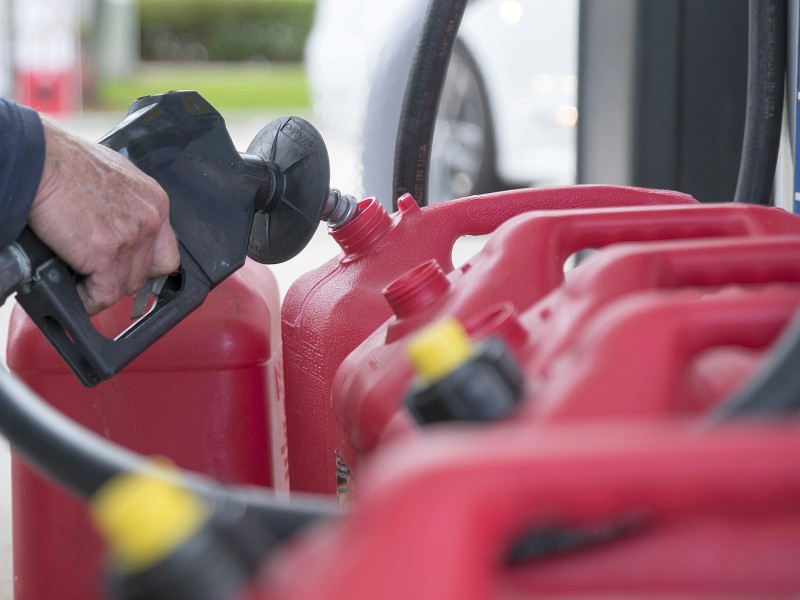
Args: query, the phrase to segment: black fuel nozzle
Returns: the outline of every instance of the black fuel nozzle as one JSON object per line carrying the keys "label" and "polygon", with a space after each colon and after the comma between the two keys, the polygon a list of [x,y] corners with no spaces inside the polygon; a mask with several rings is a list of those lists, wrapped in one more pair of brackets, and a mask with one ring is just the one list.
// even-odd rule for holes
{"label": "black fuel nozzle", "polygon": [[335,231],[351,222],[359,212],[357,200],[354,196],[340,192],[337,188],[332,188],[329,193],[323,208],[322,216],[322,220],[326,221],[330,230]]}
{"label": "black fuel nozzle", "polygon": [[[325,144],[313,125],[298,117],[284,117],[271,122],[258,134],[244,154],[236,150],[220,113],[195,91],[176,91],[140,98],[131,104],[127,117],[99,142],[119,152],[161,185],[170,198],[170,221],[178,240],[181,263],[179,270],[165,279],[149,312],[113,340],[101,335],[92,324],[77,293],[76,284],[80,277],[55,255],[27,228],[10,248],[0,251],[0,267],[9,275],[0,277],[0,299],[18,290],[17,300],[83,384],[90,387],[114,375],[202,303],[211,290],[242,266],[247,256],[261,263],[276,264],[296,256],[310,241],[332,200],[343,196],[329,189],[330,168]],[[344,218],[353,218],[354,210],[344,210]],[[338,215],[338,227],[344,223]]]}
{"label": "black fuel nozzle", "polygon": [[262,174],[265,183],[261,188],[249,239],[247,255],[258,262],[272,264],[287,261],[307,245],[321,221],[327,221],[331,228],[341,227],[355,216],[357,209],[356,199],[329,187],[329,161],[326,147],[319,133],[310,123],[298,117],[284,117],[271,122],[258,133],[242,157],[246,164]]}
{"label": "black fuel nozzle", "polygon": [[497,338],[491,338],[475,347],[460,323],[454,319],[448,319],[421,332],[409,345],[409,355],[419,376],[406,396],[406,405],[416,420],[422,425],[445,421],[491,421],[503,418],[513,412],[522,396],[525,384],[525,377],[506,344]]}

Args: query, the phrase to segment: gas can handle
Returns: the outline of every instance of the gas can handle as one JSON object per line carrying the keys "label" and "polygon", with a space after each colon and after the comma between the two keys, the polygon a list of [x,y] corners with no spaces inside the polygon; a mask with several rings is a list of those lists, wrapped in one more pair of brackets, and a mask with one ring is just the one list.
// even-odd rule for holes
{"label": "gas can handle", "polygon": [[[698,204],[692,196],[679,192],[622,186],[604,185],[576,185],[562,187],[515,190],[468,197],[422,208],[426,230],[435,231],[436,235],[429,236],[432,256],[447,258],[441,265],[447,273],[453,268],[449,256],[456,241],[463,236],[476,236],[489,234],[510,218],[525,212],[586,208]],[[415,206],[410,209],[416,211],[421,209]]]}
{"label": "gas can handle", "polygon": [[[566,282],[564,289],[602,290],[603,295],[616,297],[630,291],[649,289],[665,289],[691,286],[706,287],[735,284],[754,285],[773,282],[800,283],[800,236],[783,234],[722,237],[715,239],[657,241],[644,244],[626,245],[608,249],[594,259],[591,269],[576,271],[571,281]],[[800,217],[797,221],[800,230]]]}
{"label": "gas can handle", "polygon": [[624,297],[598,312],[586,325],[570,349],[553,360],[547,377],[538,382],[535,393],[526,401],[523,418],[546,422],[561,422],[611,418],[654,419],[680,415],[682,410],[690,414],[690,408],[681,405],[683,377],[691,360],[704,350],[715,347],[732,345],[758,349],[769,347],[800,305],[800,285],[773,284],[762,288],[741,288],[707,298],[699,289],[676,292],[646,291]]}
{"label": "gas can handle", "polygon": [[739,236],[767,233],[800,232],[800,218],[779,209],[744,204],[712,205],[695,204],[683,206],[644,206],[619,209],[609,208],[532,213],[518,217],[495,234],[489,244],[526,248],[528,263],[535,264],[537,277],[545,293],[559,286],[564,280],[564,263],[573,253],[590,248],[601,248],[615,243]]}
{"label": "gas can handle", "polygon": [[[546,369],[551,360],[570,346],[585,324],[599,311],[625,295],[646,290],[662,290],[689,287],[707,288],[733,284],[747,286],[781,282],[800,284],[800,238],[795,235],[762,236],[659,242],[620,246],[608,249],[593,259],[591,268],[575,270],[565,283],[543,298],[524,314],[524,321],[528,330],[537,332],[531,366],[536,373]],[[558,321],[558,311],[570,304],[568,324]],[[547,335],[552,327],[560,331],[558,335]]]}

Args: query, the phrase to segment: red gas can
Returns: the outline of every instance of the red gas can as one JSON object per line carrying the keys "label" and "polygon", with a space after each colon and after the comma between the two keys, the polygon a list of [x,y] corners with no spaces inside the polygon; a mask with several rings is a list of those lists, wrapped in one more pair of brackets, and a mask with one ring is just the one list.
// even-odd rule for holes
{"label": "red gas can", "polygon": [[[771,283],[800,283],[800,237],[792,234],[711,240],[679,241],[633,245],[620,245],[596,256],[585,268],[577,269],[565,283],[534,305],[520,317],[520,327],[528,333],[524,349],[520,350],[526,373],[534,379],[548,378],[552,362],[573,345],[597,313],[625,295],[644,290],[676,290],[689,287],[702,288],[700,300],[711,297],[723,286],[760,286]],[[723,355],[715,354],[706,361],[710,369],[722,368]],[[723,352],[733,361],[742,362],[746,354],[730,350]],[[737,289],[727,288],[724,293],[737,293]]]}
{"label": "red gas can", "polygon": [[[250,262],[214,290],[203,305],[114,378],[91,389],[83,388],[20,308],[15,308],[11,318],[8,348],[8,366],[61,412],[108,438],[147,455],[164,455],[182,467],[209,474],[223,481],[259,484],[288,490],[279,323],[279,296],[275,278],[266,267]],[[85,600],[99,597],[102,548],[89,519],[85,504],[40,477],[14,456],[12,466],[14,594],[17,600],[40,600],[46,598]],[[121,303],[94,318],[97,328],[107,334],[118,330],[132,306]]]}
{"label": "red gas can", "polygon": [[[522,190],[472,197],[420,209],[409,195],[399,199],[399,211],[391,216],[372,198],[360,202],[361,212],[353,221],[331,234],[344,251],[339,256],[298,279],[286,294],[282,310],[283,343],[285,351],[286,408],[292,490],[333,493],[337,487],[336,432],[330,401],[332,379],[342,360],[393,313],[380,293],[390,282],[416,265],[435,258],[444,273],[452,271],[451,255],[455,241],[462,236],[488,234],[508,219],[525,211],[604,206],[628,206],[696,203],[691,197],[681,193],[610,186],[574,186],[563,188]],[[428,298],[411,290],[410,296],[401,290],[396,297],[397,303],[412,307]],[[430,276],[437,280],[437,272]]]}
{"label": "red gas can", "polygon": [[800,285],[773,284],[762,288],[744,288],[703,297],[695,289],[676,292],[650,291],[631,294],[599,311],[576,338],[570,348],[551,361],[546,378],[534,382],[530,395],[523,405],[520,418],[544,422],[622,418],[635,419],[662,419],[666,415],[695,415],[706,411],[711,403],[689,404],[685,393],[688,364],[702,352],[711,348],[732,346],[762,350],[770,346],[800,306]]}
{"label": "red gas can", "polygon": [[263,572],[247,600],[409,599],[596,598],[791,598],[800,587],[796,558],[800,553],[800,472],[789,458],[800,452],[800,430],[796,418],[781,424],[719,427],[699,433],[697,424],[678,421],[626,423],[614,422],[552,426],[531,431],[531,424],[513,421],[486,428],[462,426],[382,449],[364,472],[358,495],[346,516],[289,548]]}
{"label": "red gas can", "polygon": [[[446,316],[457,316],[475,336],[502,329],[518,343],[525,338],[512,318],[514,309],[522,312],[564,281],[563,264],[568,255],[585,248],[596,248],[627,240],[654,240],[752,235],[800,231],[800,219],[782,210],[746,205],[694,205],[696,206],[582,210],[526,214],[506,223],[491,236],[484,249],[461,270],[446,277],[429,265],[423,265],[399,278],[386,289],[387,298],[397,313],[370,336],[344,360],[334,380],[332,395],[335,413],[343,432],[338,451],[347,465],[354,468],[359,456],[369,451],[379,443],[396,415],[413,375],[406,353],[408,337],[423,325]],[[408,298],[415,285],[435,292],[408,309],[394,299],[398,288]],[[618,271],[617,278],[605,281],[605,288],[621,287],[637,278]],[[551,342],[552,329],[541,337],[534,328],[526,328],[536,341]],[[638,285],[653,285],[651,276],[643,267]],[[574,272],[592,270],[596,257]],[[510,302],[513,306],[497,309],[499,302]],[[403,429],[408,423],[404,421],[391,428]],[[660,260],[656,251],[653,262]],[[782,263],[776,268],[788,268]]]}

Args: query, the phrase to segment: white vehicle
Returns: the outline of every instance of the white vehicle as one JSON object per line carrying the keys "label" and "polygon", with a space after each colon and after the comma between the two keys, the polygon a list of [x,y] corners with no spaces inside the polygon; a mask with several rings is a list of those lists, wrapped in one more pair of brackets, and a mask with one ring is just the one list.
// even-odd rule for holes
{"label": "white vehicle", "polygon": [[[441,98],[434,139],[429,180],[429,200],[435,202],[505,187],[572,183],[575,177],[577,104],[577,0],[470,0],[462,21]],[[428,0],[395,0],[386,3],[367,0],[318,0],[316,21],[306,48],[308,75],[317,118],[326,130],[345,136],[359,146],[363,173],[361,194],[378,197],[385,205],[390,205],[395,142],[402,100],[417,40]]]}

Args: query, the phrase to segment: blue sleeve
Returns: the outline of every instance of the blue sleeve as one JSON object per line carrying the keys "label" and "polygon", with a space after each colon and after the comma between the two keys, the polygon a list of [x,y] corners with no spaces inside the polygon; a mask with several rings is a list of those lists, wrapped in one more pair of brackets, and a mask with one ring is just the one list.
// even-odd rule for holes
{"label": "blue sleeve", "polygon": [[17,104],[4,98],[0,98],[0,248],[5,247],[15,240],[25,225],[32,202],[38,188],[43,168],[45,156],[45,147],[44,132],[40,117],[34,110]]}

